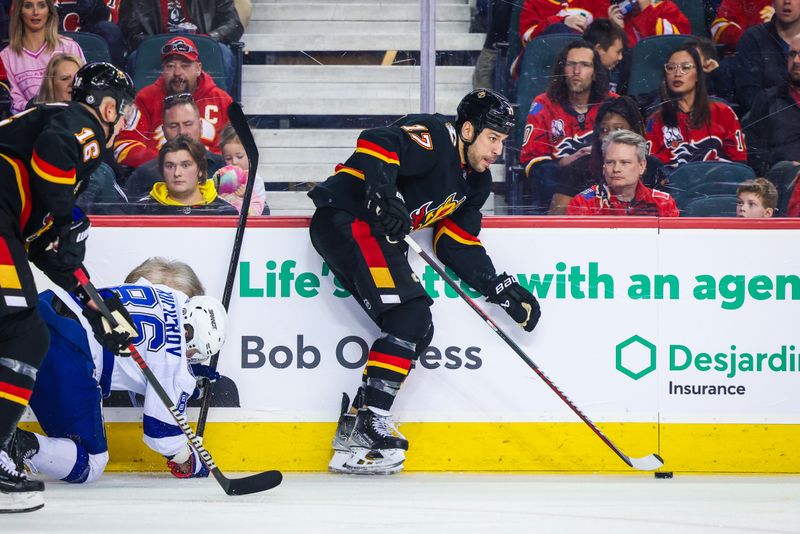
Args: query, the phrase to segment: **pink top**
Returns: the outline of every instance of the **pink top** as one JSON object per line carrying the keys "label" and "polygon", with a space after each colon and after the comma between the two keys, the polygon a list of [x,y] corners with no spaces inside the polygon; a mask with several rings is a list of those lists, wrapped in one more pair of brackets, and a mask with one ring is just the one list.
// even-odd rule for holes
{"label": "pink top", "polygon": [[24,110],[28,102],[38,94],[50,58],[57,53],[66,53],[75,55],[85,60],[84,55],[79,45],[73,40],[63,36],[59,36],[59,42],[54,51],[49,52],[46,47],[46,42],[36,53],[23,48],[22,54],[16,54],[8,47],[0,51],[0,55],[7,73],[11,92],[12,104],[12,113],[18,113]]}

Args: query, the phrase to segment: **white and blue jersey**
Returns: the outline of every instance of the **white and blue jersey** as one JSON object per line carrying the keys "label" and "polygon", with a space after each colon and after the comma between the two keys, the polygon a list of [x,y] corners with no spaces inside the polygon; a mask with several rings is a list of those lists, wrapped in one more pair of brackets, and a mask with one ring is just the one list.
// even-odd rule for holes
{"label": "white and blue jersey", "polygon": [[[78,451],[71,471],[58,477],[71,482],[82,482],[98,477],[107,462],[107,444],[103,425],[101,401],[113,390],[130,391],[144,396],[143,413],[144,442],[152,449],[163,456],[173,456],[187,445],[187,439],[155,391],[148,383],[142,371],[132,358],[115,356],[97,342],[89,324],[81,312],[81,306],[69,293],[58,288],[40,293],[40,312],[51,334],[50,348],[38,376],[38,381],[31,398],[30,405],[48,438],[69,438],[76,443]],[[108,295],[111,290],[117,295],[133,320],[140,334],[133,343],[171,399],[181,412],[185,411],[187,401],[197,385],[187,361],[181,309],[188,297],[184,293],[162,285],[154,285],[141,278],[137,283],[104,289],[99,293]],[[67,311],[55,299],[66,304]]]}

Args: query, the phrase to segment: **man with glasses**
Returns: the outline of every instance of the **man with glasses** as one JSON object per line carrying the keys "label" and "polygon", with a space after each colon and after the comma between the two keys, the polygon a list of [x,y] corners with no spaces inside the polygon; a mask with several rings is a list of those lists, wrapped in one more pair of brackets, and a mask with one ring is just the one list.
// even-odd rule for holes
{"label": "man with glasses", "polygon": [[[562,178],[563,169],[577,159],[590,153],[594,123],[600,103],[613,95],[608,92],[607,70],[603,67],[597,52],[591,44],[585,41],[576,41],[569,44],[562,50],[557,59],[547,91],[534,99],[527,118],[520,161],[525,167],[533,203],[534,213],[547,211],[556,186]],[[525,202],[531,200],[528,194]]]}
{"label": "man with glasses", "polygon": [[161,121],[165,98],[170,95],[189,94],[196,104],[203,122],[203,131],[213,131],[214,135],[199,138],[207,148],[216,154],[220,153],[216,138],[228,122],[227,109],[232,100],[224,90],[217,86],[211,76],[203,71],[196,46],[192,40],[182,35],[168,41],[161,50],[162,72],[156,82],[140,90],[136,96],[137,114],[131,126],[123,130],[115,146],[115,158],[120,164],[135,168],[157,157],[158,149],[164,138]]}

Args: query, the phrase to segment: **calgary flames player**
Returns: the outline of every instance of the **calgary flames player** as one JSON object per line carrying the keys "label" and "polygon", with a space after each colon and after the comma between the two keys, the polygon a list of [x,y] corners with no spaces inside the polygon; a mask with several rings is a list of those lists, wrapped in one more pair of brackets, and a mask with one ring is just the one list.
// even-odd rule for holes
{"label": "calgary flames player", "polygon": [[533,330],[541,314],[536,299],[510,275],[496,271],[478,236],[481,228],[481,208],[489,195],[492,181],[490,167],[501,153],[515,119],[510,103],[497,92],[481,89],[467,94],[459,104],[455,124],[440,114],[408,115],[389,126],[365,130],[359,136],[354,154],[336,168],[334,174],[309,193],[317,208],[309,228],[312,244],[383,334],[372,344],[360,387],[349,409],[350,400],[345,393],[334,443],[334,455],[329,467],[333,472],[389,474],[402,470],[408,443],[391,418],[390,409],[416,358],[427,348],[433,336],[431,300],[410,267],[404,238],[411,230],[433,227],[433,247],[437,257],[463,280],[502,308],[527,331]]}

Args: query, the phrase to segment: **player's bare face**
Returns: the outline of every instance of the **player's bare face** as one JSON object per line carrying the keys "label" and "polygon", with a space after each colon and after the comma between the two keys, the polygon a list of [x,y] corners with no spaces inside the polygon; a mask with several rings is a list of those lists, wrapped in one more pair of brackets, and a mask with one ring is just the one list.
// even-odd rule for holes
{"label": "player's bare face", "polygon": [[56,69],[55,78],[53,81],[55,92],[55,100],[59,102],[67,101],[71,100],[72,87],[73,82],[79,66],[71,61],[65,60],[60,62]]}
{"label": "player's bare face", "polygon": [[169,196],[177,200],[181,200],[188,199],[199,194],[199,167],[188,150],[179,150],[165,154],[162,170]]}
{"label": "player's bare face", "polygon": [[680,51],[671,55],[667,63],[668,66],[674,66],[674,68],[666,68],[666,82],[671,91],[675,94],[682,95],[694,92],[697,85],[697,67],[691,55],[685,51]]}
{"label": "player's bare face", "polygon": [[44,0],[26,0],[23,4],[21,12],[23,24],[26,31],[33,32],[37,32],[43,30],[48,20],[50,15],[47,4]]}
{"label": "player's bare face", "polygon": [[467,154],[468,162],[471,168],[478,172],[482,172],[488,169],[497,159],[502,154],[504,142],[509,136],[488,128],[484,128],[473,143],[468,147]]}
{"label": "player's bare face", "polygon": [[232,142],[225,144],[222,148],[222,152],[226,165],[233,165],[238,167],[245,171],[249,170],[249,161],[243,146],[239,143]]}
{"label": "player's bare face", "polygon": [[646,167],[645,162],[638,159],[635,146],[612,142],[606,149],[603,166],[605,180],[610,190],[616,195],[629,195],[633,193]]}
{"label": "player's bare face", "polygon": [[195,140],[199,141],[201,137],[202,125],[197,111],[189,104],[179,104],[168,109],[164,116],[163,131],[164,135],[167,140],[171,140],[179,135],[186,135]]}
{"label": "player's bare face", "polygon": [[564,68],[564,72],[570,93],[575,94],[582,94],[589,91],[594,77],[594,51],[587,48],[576,48],[568,52]]}
{"label": "player's bare face", "polygon": [[189,93],[193,93],[197,85],[197,80],[201,72],[201,68],[200,63],[190,61],[180,56],[169,56],[162,65],[162,73],[168,94]]}

